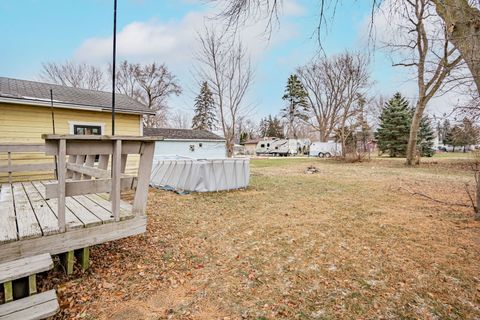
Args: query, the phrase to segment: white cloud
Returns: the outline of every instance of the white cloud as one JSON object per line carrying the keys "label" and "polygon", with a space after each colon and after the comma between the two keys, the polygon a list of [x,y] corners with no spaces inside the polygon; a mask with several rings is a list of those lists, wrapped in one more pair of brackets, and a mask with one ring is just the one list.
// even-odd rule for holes
{"label": "white cloud", "polygon": [[[212,7],[208,7],[203,11],[190,12],[179,20],[168,22],[152,19],[148,21],[136,21],[127,25],[117,33],[117,54],[120,59],[127,59],[131,61],[160,61],[175,65],[191,62],[197,45],[197,34],[207,25],[212,25],[218,28],[222,27],[222,21],[211,19],[217,11]],[[241,39],[254,58],[259,57],[271,46],[289,39],[297,35],[296,26],[286,22],[281,24],[281,32],[274,32],[269,40],[264,33],[265,29],[265,21],[257,21],[242,28],[239,33]],[[86,39],[75,52],[74,59],[81,61],[86,61],[92,63],[109,61],[111,57],[112,45],[112,36],[107,37],[97,37]],[[284,15],[300,15],[305,9],[294,0],[284,1]]]}

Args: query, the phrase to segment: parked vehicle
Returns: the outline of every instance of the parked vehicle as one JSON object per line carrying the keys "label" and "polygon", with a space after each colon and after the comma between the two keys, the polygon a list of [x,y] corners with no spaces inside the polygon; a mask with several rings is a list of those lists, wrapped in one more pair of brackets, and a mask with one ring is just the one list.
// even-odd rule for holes
{"label": "parked vehicle", "polygon": [[271,139],[267,139],[261,140],[257,143],[256,152],[257,155],[280,156],[289,156],[303,154],[308,154],[309,147],[310,143],[310,139],[282,139],[275,138]]}
{"label": "parked vehicle", "polygon": [[325,142],[316,141],[318,142],[313,142],[310,146],[310,148],[309,155],[323,158],[327,158],[335,156],[341,156],[342,154],[342,145],[333,141]]}

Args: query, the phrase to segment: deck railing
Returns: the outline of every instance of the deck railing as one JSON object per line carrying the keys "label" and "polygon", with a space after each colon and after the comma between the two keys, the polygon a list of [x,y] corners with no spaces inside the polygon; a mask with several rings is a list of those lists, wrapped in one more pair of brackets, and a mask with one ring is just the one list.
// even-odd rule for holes
{"label": "deck railing", "polygon": [[[115,221],[120,221],[120,200],[121,192],[126,190],[135,189],[132,211],[135,216],[145,214],[146,205],[155,144],[159,138],[119,136],[48,135],[41,136],[45,141],[45,154],[54,156],[57,160],[57,182],[46,186],[46,198],[58,198],[58,220],[60,232],[65,232],[65,197],[72,196],[108,192],[112,205],[112,214]],[[125,174],[128,155],[139,155],[138,170],[136,175]]]}
{"label": "deck railing", "polygon": [[[0,144],[0,154],[6,154],[7,156],[6,160],[8,164],[4,165],[0,165],[0,173],[7,173],[8,177],[8,182],[12,183],[14,173],[31,172],[42,172],[47,171],[51,173],[55,168],[55,165],[53,161],[46,162],[46,159],[42,159],[43,162],[37,163],[33,163],[30,155],[25,158],[25,154],[41,153],[45,153],[45,144],[15,144]],[[22,155],[23,159],[16,159],[14,155]],[[17,162],[27,161],[30,163],[19,163]]]}

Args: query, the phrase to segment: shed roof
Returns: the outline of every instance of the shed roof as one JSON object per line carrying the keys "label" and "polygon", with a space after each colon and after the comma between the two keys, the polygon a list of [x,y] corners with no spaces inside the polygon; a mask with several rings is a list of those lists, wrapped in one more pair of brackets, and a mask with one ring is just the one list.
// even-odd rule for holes
{"label": "shed roof", "polygon": [[[39,82],[2,77],[0,77],[0,102],[17,103],[39,106],[50,106],[50,89],[53,89],[53,97],[54,107],[78,109],[87,109],[99,111],[111,112],[111,92],[91,90]],[[149,114],[154,114],[154,112],[144,105],[133,99],[123,94],[115,94],[116,107],[116,111],[120,113]]]}
{"label": "shed roof", "polygon": [[160,136],[165,139],[180,140],[212,140],[225,141],[225,139],[209,131],[205,130],[182,129],[162,128],[144,128],[144,136]]}

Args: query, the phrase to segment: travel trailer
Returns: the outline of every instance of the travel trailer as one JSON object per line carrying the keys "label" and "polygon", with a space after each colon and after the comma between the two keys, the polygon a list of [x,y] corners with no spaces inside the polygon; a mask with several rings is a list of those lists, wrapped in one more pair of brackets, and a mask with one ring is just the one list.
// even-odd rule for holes
{"label": "travel trailer", "polygon": [[333,141],[325,142],[316,141],[311,144],[310,147],[309,155],[323,158],[324,157],[341,156],[342,154],[342,145]]}
{"label": "travel trailer", "polygon": [[308,150],[310,145],[310,139],[283,139],[273,138],[271,139],[265,139],[261,140],[257,143],[256,152],[257,155],[276,156],[288,156],[304,154],[308,154]]}

